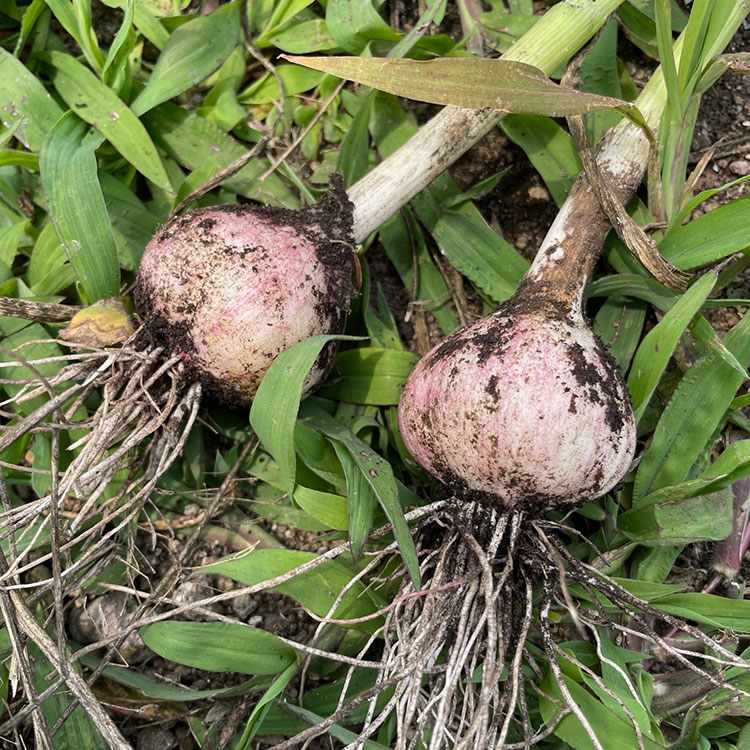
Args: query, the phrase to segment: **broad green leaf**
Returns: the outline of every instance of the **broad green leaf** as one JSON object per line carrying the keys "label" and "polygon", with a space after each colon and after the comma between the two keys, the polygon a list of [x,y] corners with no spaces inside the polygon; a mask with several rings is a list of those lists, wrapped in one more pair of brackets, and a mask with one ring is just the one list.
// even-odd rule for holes
{"label": "broad green leaf", "polygon": [[284,55],[289,61],[316,69],[403,97],[444,105],[452,105],[475,109],[492,108],[503,111],[544,115],[555,117],[587,113],[604,109],[615,109],[625,116],[639,117],[634,105],[619,99],[585,93],[553,83],[539,69],[527,64],[503,59],[463,58],[444,58],[426,61],[402,59],[345,57],[301,57]]}
{"label": "broad green leaf", "polygon": [[[616,54],[618,35],[618,27],[615,19],[611,19],[602,30],[596,42],[584,59],[580,69],[581,91],[623,99],[619,77]],[[584,119],[590,143],[596,144],[605,131],[617,124],[619,117],[614,111],[593,112]]]}
{"label": "broad green leaf", "polygon": [[101,133],[136,169],[162,189],[171,192],[171,185],[156,148],[142,123],[114,92],[102,83],[95,75],[69,55],[58,52],[48,52],[45,57],[53,66],[50,72],[52,82],[68,105],[79,117],[98,129]]}
{"label": "broad green leaf", "polygon": [[[632,296],[650,303],[662,311],[667,311],[680,299],[680,295],[654,279],[632,274],[621,274],[613,276],[602,277],[592,282],[587,288],[586,293],[588,297]],[[697,340],[714,350],[725,362],[744,378],[746,377],[745,368],[737,358],[719,339],[714,329],[702,315],[696,315],[691,322],[690,329]],[[725,307],[729,302],[708,299],[704,302],[704,307],[714,307],[716,302]]]}
{"label": "broad green leaf", "polygon": [[278,697],[284,690],[296,672],[297,666],[296,662],[293,662],[278,676],[264,694],[255,705],[246,725],[239,742],[236,746],[237,750],[244,750],[248,747],[248,743],[252,740],[257,733],[264,718],[273,704],[274,699]]}
{"label": "broad green leaf", "polygon": [[683,549],[683,545],[643,548],[643,554],[639,556],[636,567],[632,570],[634,577],[646,581],[661,583],[665,581],[672,570],[676,560]]}
{"label": "broad green leaf", "polygon": [[668,502],[685,498],[690,498],[720,490],[741,479],[750,475],[750,441],[744,440],[732,444],[725,449],[716,461],[709,466],[700,477],[678,484],[659,489],[639,500],[639,507],[644,507],[655,503]]}
{"label": "broad green leaf", "polygon": [[404,351],[360,347],[340,353],[337,358],[334,374],[320,391],[320,396],[333,397],[346,402],[379,405],[397,405],[405,382],[418,359],[417,355]]}
{"label": "broad green leaf", "polygon": [[[629,717],[618,707],[606,706],[586,689],[565,675],[564,682],[573,699],[589,723],[602,746],[609,750],[631,750],[638,747],[638,739]],[[590,750],[594,747],[585,730],[576,716],[570,713],[557,724],[554,734],[577,750]],[[540,696],[540,710],[545,723],[551,725],[560,712],[560,706]],[[541,687],[544,692],[559,701],[563,700],[550,672],[543,681]],[[644,750],[663,750],[663,745],[655,742],[646,735],[643,739]]]}
{"label": "broad green leaf", "polygon": [[220,66],[238,43],[241,30],[238,1],[234,0],[205,16],[201,16],[184,24],[171,34],[145,87],[131,105],[133,112],[140,116],[158,105],[184,92],[204,79]]}
{"label": "broad green leaf", "polygon": [[569,193],[575,178],[582,168],[579,156],[571,136],[558,124],[547,117],[526,114],[520,115],[509,114],[501,122],[500,127],[510,139],[524,150],[535,168],[540,174],[552,197],[559,206],[563,204]]}
{"label": "broad green leaf", "polygon": [[312,4],[314,0],[279,0],[273,3],[271,16],[265,21],[265,28],[263,32],[256,41],[256,44],[263,41],[270,34],[283,27],[288,23],[299,13]]}
{"label": "broad green leaf", "polygon": [[[82,706],[78,705],[68,716],[55,736],[55,750],[75,750],[82,748],[93,750],[105,750],[108,746],[97,727]],[[53,666],[35,643],[28,646],[29,661],[32,671],[32,678],[38,695],[46,690],[57,674]],[[41,710],[47,727],[53,727],[74,702],[70,691],[64,683],[54,693],[41,703]],[[68,669],[79,669],[78,665],[71,663]]]}
{"label": "broad green leaf", "polygon": [[647,305],[639,300],[627,299],[620,299],[614,296],[606,299],[597,313],[593,326],[594,332],[603,340],[622,373],[627,373],[640,339],[647,312]]}
{"label": "broad green leaf", "polygon": [[331,35],[340,46],[347,52],[353,55],[359,55],[372,40],[382,40],[392,42],[396,42],[400,39],[400,35],[393,31],[379,15],[373,6],[372,0],[329,0],[326,6],[326,23]]}
{"label": "broad green leaf", "polygon": [[294,494],[294,499],[297,504],[310,515],[319,520],[331,529],[347,530],[348,526],[347,498],[340,495],[314,490],[298,484]]}
{"label": "broad green leaf", "polygon": [[732,496],[730,490],[721,490],[708,494],[671,501],[659,501],[633,509],[618,516],[618,528],[628,536],[644,544],[669,546],[690,543],[701,540],[718,540],[726,538],[732,531]]}
{"label": "broad green leaf", "polygon": [[[157,3],[153,3],[148,0],[134,0],[134,23],[139,32],[160,51],[169,39],[169,32],[158,20],[157,15],[164,15],[164,9],[158,7]],[[100,0],[109,7],[120,8],[126,11],[129,0]]]}
{"label": "broad green leaf", "polygon": [[[285,52],[293,54],[303,54],[307,53],[334,50],[339,46],[330,33],[324,19],[314,19],[289,25],[286,29],[267,37],[269,44]],[[255,39],[257,44],[260,39]]]}
{"label": "broad green leaf", "polygon": [[491,229],[481,217],[473,217],[455,210],[442,210],[432,231],[433,235],[441,249],[453,266],[470,279],[475,285],[496,302],[501,302],[511,297],[529,266],[528,262],[519,255],[516,250]]}
{"label": "broad green leaf", "polygon": [[[167,102],[145,114],[142,119],[156,144],[180,164],[194,171],[210,160],[215,159],[216,171],[226,168],[236,160],[247,154],[248,148],[205,119],[174,104]],[[259,178],[268,169],[268,162],[263,159],[254,159],[222,183],[229,189],[242,195],[265,203],[293,208],[299,207],[299,200],[295,194],[281,178],[274,174],[261,182]]]}
{"label": "broad green leaf", "polygon": [[[367,305],[364,314],[366,327],[372,343],[378,346],[403,352],[404,347],[400,337],[396,321],[390,309],[381,285],[377,284],[377,293],[378,309],[376,314],[370,305]],[[363,299],[369,299],[369,296],[365,298],[363,293]]]}
{"label": "broad green leaf", "polygon": [[649,2],[651,9],[651,17],[633,6],[630,2],[625,2],[618,9],[618,16],[622,24],[622,28],[628,39],[650,57],[658,59],[658,51],[655,25],[653,21],[653,2]]}
{"label": "broad green leaf", "polygon": [[332,441],[335,450],[343,469],[347,485],[347,502],[348,518],[347,523],[352,556],[356,562],[359,558],[372,528],[374,513],[378,498],[371,484],[367,482],[360,469],[345,446],[336,441]]}
{"label": "broad green leaf", "polygon": [[[633,578],[628,578],[612,577],[614,581],[635,596],[647,602],[652,603],[666,597],[684,590],[684,586],[669,584],[658,582],[640,580]],[[587,592],[578,586],[578,584],[572,584],[577,596],[587,601],[591,601]],[[608,601],[602,595],[598,595],[602,602]]]}
{"label": "broad green leaf", "polygon": [[[744,377],[722,359],[719,353],[711,352],[693,365],[683,377],[666,407],[655,431],[654,436],[639,465],[634,488],[634,504],[654,490],[672,485],[682,481],[721,423]],[[724,337],[723,343],[744,367],[750,360],[750,316],[747,316]]]}
{"label": "broad green leaf", "polygon": [[750,246],[750,241],[746,229],[750,222],[750,195],[729,202],[678,228],[659,243],[658,247],[661,254],[680,269],[689,269],[715,262]]}
{"label": "broad green leaf", "polygon": [[324,346],[335,340],[360,340],[352,337],[327,335],[318,335],[305,340],[281,353],[272,364],[259,386],[250,411],[250,424],[265,448],[278,463],[288,493],[293,496],[295,484],[296,462],[294,440],[294,430],[305,378]]}
{"label": "broad green leaf", "polygon": [[21,32],[18,36],[16,44],[13,53],[15,57],[20,58],[21,53],[27,42],[39,19],[46,15],[49,16],[49,8],[44,0],[32,0],[31,4],[26,7],[21,23]]}
{"label": "broad green leaf", "polygon": [[75,41],[83,52],[86,60],[93,70],[101,72],[105,58],[98,46],[96,35],[91,19],[91,2],[71,2],[67,0],[45,0],[59,22]]}
{"label": "broad green leaf", "polygon": [[[281,80],[285,96],[290,96],[311,90],[320,84],[325,77],[323,73],[294,65],[279,65],[276,70],[278,76]],[[279,89],[277,77],[268,72],[242,91],[238,96],[238,101],[242,104],[248,105],[269,103],[279,99]]]}
{"label": "broad green leaf", "polygon": [[736,179],[719,187],[710,189],[702,190],[689,200],[683,203],[679,213],[676,217],[671,228],[667,229],[665,238],[671,235],[671,232],[684,225],[694,209],[702,203],[715,195],[744,182],[750,179],[750,174]]}
{"label": "broad green leaf", "polygon": [[139,634],[148,647],[166,659],[200,669],[219,672],[234,672],[257,675],[272,675],[281,673],[297,660],[294,650],[267,631],[228,623],[211,622],[207,623],[168,621],[155,623],[139,629]]}
{"label": "broad green leaf", "polygon": [[105,173],[100,176],[105,202],[111,223],[120,265],[125,269],[136,272],[139,267],[142,255],[148,243],[156,232],[165,217],[158,217],[151,213],[132,191],[111,175]]}
{"label": "broad green leaf", "polygon": [[[296,575],[291,579],[269,589],[290,596],[321,617],[332,616],[341,619],[366,617],[377,610],[361,582],[352,583],[353,575],[344,565],[334,560],[326,560],[310,570]],[[220,573],[249,586],[273,579],[317,558],[314,553],[283,549],[257,549],[250,552],[227,558],[200,569],[201,572]],[[380,624],[379,617],[353,625],[367,632],[373,632]],[[331,616],[330,612],[345,586],[350,586]]]}
{"label": "broad green leaf", "polygon": [[[49,525],[43,523],[43,519],[39,518],[34,521],[23,528],[19,529],[14,533],[15,553],[19,555],[28,553],[34,550],[43,549],[49,545],[51,535],[49,531]],[[7,537],[0,542],[0,549],[6,557],[11,556],[10,547],[10,539]]]}
{"label": "broad green leaf", "polygon": [[[671,7],[672,27],[673,32],[682,32],[687,24],[688,19],[676,0],[670,0]],[[628,5],[632,6],[637,9],[647,17],[652,20],[654,19],[654,0],[627,0]]]}
{"label": "broad green leaf", "polygon": [[259,499],[252,501],[252,510],[259,517],[278,524],[305,531],[323,532],[330,531],[330,527],[312,516],[305,511],[289,505],[284,502],[287,493],[278,491],[266,484],[254,494]]}
{"label": "broad green leaf", "polygon": [[[346,486],[342,468],[334,450],[328,440],[310,427],[303,420],[298,420],[295,426],[295,446],[299,459],[319,477],[336,489],[341,494],[345,494]],[[283,483],[279,482],[279,486],[283,487]]]}
{"label": "broad green leaf", "polygon": [[652,604],[657,609],[676,616],[721,628],[729,629],[739,633],[750,633],[750,600],[744,599],[735,599],[704,593],[681,593],[671,595],[660,599]]}
{"label": "broad green leaf", "polygon": [[103,67],[102,73],[106,80],[108,80],[107,74],[115,61],[127,38],[133,22],[135,4],[135,0],[124,0],[124,17],[120,28],[108,51]]}
{"label": "broad green leaf", "polygon": [[28,281],[34,293],[40,295],[55,294],[76,281],[76,274],[69,262],[65,250],[58,240],[51,222],[47,221],[42,229],[37,238],[28,267]]}
{"label": "broad green leaf", "polygon": [[311,407],[308,411],[308,420],[319,431],[345,448],[359,469],[366,482],[370,485],[380,505],[391,524],[405,564],[414,583],[415,587],[419,588],[419,566],[413,540],[399,501],[398,490],[391,465],[366,443],[354,435],[350,429],[319,408]]}
{"label": "broad green leaf", "polygon": [[35,172],[39,172],[38,155],[22,151],[11,149],[5,149],[0,152],[0,167],[7,166],[20,166]]}
{"label": "broad green leaf", "polygon": [[35,435],[31,450],[33,458],[32,466],[42,470],[42,473],[36,473],[32,474],[32,485],[37,497],[43,497],[49,492],[51,484],[51,476],[47,467],[51,466],[51,439],[48,435],[40,434]]}
{"label": "broad green leaf", "polygon": [[370,125],[370,132],[380,153],[383,158],[388,157],[407,142],[418,130],[415,118],[407,114],[400,100],[392,95],[377,91],[375,95],[375,103]]}
{"label": "broad green leaf", "polygon": [[[264,688],[268,683],[268,677],[260,678],[253,678],[233,687],[196,690],[181,686],[170,684],[148,676],[134,669],[110,664],[104,668],[103,675],[117,683],[135,691],[140,695],[162,701],[185,702],[203,700],[207,698],[221,698],[242,695]],[[92,670],[96,669],[100,663],[96,657],[90,654],[84,654],[78,658],[84,666]]]}
{"label": "broad green leaf", "polygon": [[16,256],[22,239],[29,228],[30,224],[29,219],[22,219],[14,224],[4,229],[0,230],[0,262],[4,263],[6,266],[11,267]]}
{"label": "broad green leaf", "polygon": [[17,59],[0,47],[0,121],[7,128],[15,128],[15,137],[33,152],[39,152],[46,134],[62,115],[63,111],[45,89],[42,83]]}
{"label": "broad green leaf", "polygon": [[717,278],[715,273],[707,273],[696,282],[667,312],[662,319],[644,338],[635,356],[628,384],[633,404],[636,421],[640,419],[659,381],[680,338],[712,290]]}
{"label": "broad green leaf", "polygon": [[241,76],[228,76],[223,78],[206,94],[200,107],[198,113],[227,132],[231,130],[239,123],[247,117],[247,110],[237,102],[236,87],[241,80]]}
{"label": "broad green leaf", "polygon": [[59,241],[63,245],[90,302],[107,297],[116,296],[119,292],[119,270],[117,252],[98,177],[95,152],[96,142],[85,138],[89,126],[70,111],[60,119],[45,138],[40,158],[41,177],[47,200],[50,217]]}
{"label": "broad green leaf", "polygon": [[370,165],[370,140],[368,128],[371,115],[373,109],[374,97],[371,91],[360,103],[360,107],[353,119],[351,126],[346,133],[342,142],[338,160],[337,171],[343,174],[345,187],[349,187],[366,174]]}

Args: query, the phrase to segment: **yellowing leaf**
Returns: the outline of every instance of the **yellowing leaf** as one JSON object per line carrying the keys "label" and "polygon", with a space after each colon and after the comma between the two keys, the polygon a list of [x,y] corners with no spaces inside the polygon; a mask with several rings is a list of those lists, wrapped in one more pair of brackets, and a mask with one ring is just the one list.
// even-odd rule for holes
{"label": "yellowing leaf", "polygon": [[400,96],[441,105],[453,105],[474,109],[490,108],[515,113],[527,113],[558,117],[581,114],[603,109],[616,109],[626,116],[640,120],[640,116],[634,106],[620,99],[581,92],[552,82],[541,70],[528,64],[502,59],[460,58],[442,58],[426,61],[404,59],[341,57],[304,57],[281,55],[291,62],[316,69]]}

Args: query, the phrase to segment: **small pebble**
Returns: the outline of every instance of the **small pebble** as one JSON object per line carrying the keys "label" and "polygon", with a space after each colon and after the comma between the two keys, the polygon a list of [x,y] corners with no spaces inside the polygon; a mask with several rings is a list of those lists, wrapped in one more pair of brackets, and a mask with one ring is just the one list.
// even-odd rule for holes
{"label": "small pebble", "polygon": [[[71,637],[82,643],[92,643],[119,633],[128,625],[135,607],[134,602],[121,592],[109,592],[102,596],[87,600],[77,600],[68,618],[68,627]],[[146,647],[137,631],[131,631],[118,650],[120,656],[126,663],[138,663],[147,658],[151,653]]]}
{"label": "small pebble", "polygon": [[531,199],[535,200],[546,201],[550,199],[550,196],[547,190],[543,186],[539,185],[532,185],[528,190],[528,194]]}
{"label": "small pebble", "polygon": [[145,727],[138,735],[136,746],[136,750],[171,750],[176,747],[177,741],[173,733],[159,726]]}
{"label": "small pebble", "polygon": [[734,161],[729,164],[729,170],[734,174],[740,176],[745,176],[750,175],[750,162],[746,159],[742,159]]}
{"label": "small pebble", "polygon": [[197,503],[191,503],[186,505],[183,512],[186,517],[190,518],[195,517],[199,515],[202,509]]}

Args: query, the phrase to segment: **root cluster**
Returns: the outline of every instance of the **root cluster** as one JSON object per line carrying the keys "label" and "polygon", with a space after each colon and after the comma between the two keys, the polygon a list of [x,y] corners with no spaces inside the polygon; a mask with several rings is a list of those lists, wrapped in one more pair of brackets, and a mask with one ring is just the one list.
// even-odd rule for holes
{"label": "root cluster", "polygon": [[[66,362],[52,379],[37,375],[11,400],[17,409],[40,398],[44,402],[22,417],[8,410],[8,403],[0,404],[0,416],[10,421],[0,428],[0,453],[24,435],[48,435],[52,452],[48,469],[27,466],[26,462],[6,467],[25,473],[42,473],[48,476],[49,492],[14,509],[5,504],[1,540],[11,539],[13,565],[2,580],[21,574],[29,567],[23,563],[35,544],[35,538],[47,533],[58,543],[46,559],[36,559],[28,565],[38,565],[61,554],[64,558],[75,544],[85,547],[74,563],[61,572],[63,589],[70,587],[77,573],[99,558],[142,509],[158,481],[179,455],[197,414],[201,392],[200,385],[186,382],[179,358],[164,359],[159,348],[139,351],[125,346],[117,351],[72,353],[61,358]],[[51,360],[25,360],[18,350],[16,362],[34,370]],[[66,446],[61,445],[62,433],[83,434],[81,438]],[[59,517],[65,517],[64,532],[60,531]],[[66,459],[74,450],[78,452],[72,460]]]}
{"label": "root cluster", "polygon": [[[384,640],[375,686],[346,702],[347,677],[337,711],[325,721],[276,746],[280,750],[302,747],[336,722],[345,722],[353,710],[366,703],[369,710],[347,750],[357,750],[395,716],[395,749],[425,748],[431,750],[485,748],[516,750],[532,747],[551,735],[563,719],[573,713],[597,750],[607,748],[607,737],[599,737],[572,694],[560,664],[567,663],[582,671],[601,691],[618,704],[632,724],[638,749],[644,747],[644,731],[633,712],[596,672],[560,645],[560,614],[566,612],[582,638],[592,643],[601,662],[616,670],[627,685],[633,701],[648,714],[631,676],[603,652],[602,639],[606,632],[648,644],[654,652],[694,674],[708,689],[721,686],[736,695],[748,695],[721,677],[728,667],[750,668],[745,661],[699,629],[658,610],[570,553],[562,537],[578,533],[559,523],[527,518],[520,512],[504,513],[473,505],[446,505],[421,523],[422,591],[416,591],[406,574],[378,635]],[[535,733],[528,700],[533,694],[555,706],[554,717]],[[662,625],[677,627],[703,648],[700,653],[677,646],[659,634]],[[588,601],[586,608],[575,607],[569,588],[575,583]],[[359,654],[363,659],[375,639]],[[553,686],[548,694],[540,685]]]}
{"label": "root cluster", "polygon": [[[5,351],[1,374],[12,375],[13,368],[24,367],[33,374],[26,381],[6,376],[0,382],[20,388],[14,398],[0,405],[0,454],[17,442],[44,435],[49,441],[49,468],[34,467],[25,455],[17,464],[4,463],[0,487],[0,540],[9,552],[0,552],[0,609],[13,645],[11,681],[22,686],[29,705],[38,709],[32,715],[38,740],[52,748],[53,732],[45,724],[38,707],[44,695],[37,695],[23,641],[24,637],[33,640],[95,722],[111,747],[129,747],[79,674],[68,664],[63,610],[65,596],[85,584],[124,549],[135,550],[131,540],[135,521],[160,479],[180,453],[196,417],[201,398],[201,385],[190,383],[178,358],[165,359],[160,348],[137,350],[127,345],[117,350],[79,351],[73,344],[69,354],[43,359],[26,359],[24,348],[46,342],[32,341],[11,352]],[[9,470],[18,475],[42,475],[48,490],[39,497],[14,505],[5,477]],[[58,642],[54,643],[29,610],[36,602],[51,600]],[[52,362],[59,366],[56,375],[46,378],[39,368]],[[48,573],[30,582],[21,576],[32,569]],[[22,481],[16,490],[23,496],[25,488]]]}

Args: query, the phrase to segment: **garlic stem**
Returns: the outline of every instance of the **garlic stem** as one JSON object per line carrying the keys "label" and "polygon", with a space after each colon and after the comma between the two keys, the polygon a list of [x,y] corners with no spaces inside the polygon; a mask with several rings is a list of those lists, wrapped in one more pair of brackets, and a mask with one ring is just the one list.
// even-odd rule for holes
{"label": "garlic stem", "polygon": [[[581,173],[542,243],[535,259],[521,284],[524,294],[534,293],[546,296],[552,302],[559,301],[571,308],[573,316],[581,316],[584,290],[600,252],[604,240],[610,229],[610,224],[594,195],[586,175]],[[642,178],[647,164],[649,149],[647,138],[638,127],[624,119],[605,136],[597,151],[597,163],[604,177],[609,179],[616,195],[622,203],[626,203],[635,191]],[[666,88],[661,67],[656,70],[635,102],[650,128],[656,129],[666,103]],[[712,54],[720,54],[750,10],[750,0],[741,0],[736,3],[715,42]],[[674,44],[674,55],[678,63],[684,40],[684,32]]]}
{"label": "garlic stem", "polygon": [[[348,194],[354,205],[354,233],[356,242],[360,242],[431,182],[501,120],[505,113],[494,110],[473,110],[450,106],[445,108],[420,130],[404,145],[349,189]],[[534,65],[550,75],[558,69],[603,26],[610,14],[621,4],[622,0],[567,0],[554,6],[509,50],[503,55],[503,59]]]}

